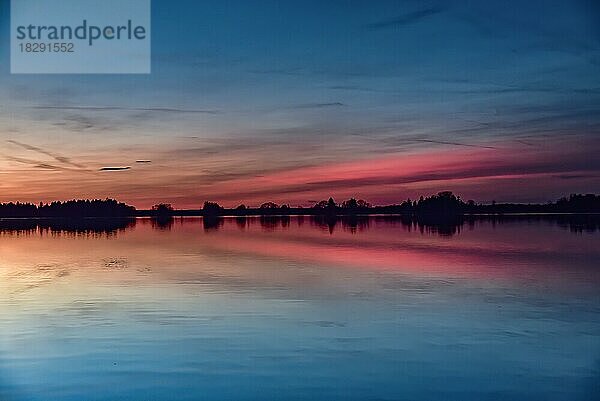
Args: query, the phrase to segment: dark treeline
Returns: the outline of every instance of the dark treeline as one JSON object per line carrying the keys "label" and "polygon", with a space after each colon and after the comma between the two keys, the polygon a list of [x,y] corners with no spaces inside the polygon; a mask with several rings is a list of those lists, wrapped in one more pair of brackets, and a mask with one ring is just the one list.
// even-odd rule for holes
{"label": "dark treeline", "polygon": [[427,215],[449,215],[472,214],[495,214],[536,213],[600,213],[600,195],[590,194],[572,194],[568,197],[562,198],[555,202],[550,202],[543,204],[495,203],[487,204],[477,204],[472,200],[464,201],[450,192],[446,191],[426,198],[421,197],[418,201],[407,200],[398,205],[385,206],[372,208],[383,213]]}
{"label": "dark treeline", "polygon": [[600,195],[589,194],[585,195],[574,194],[546,204],[524,204],[504,203],[478,204],[471,200],[465,201],[447,190],[428,197],[422,197],[417,200],[407,200],[397,204],[385,206],[374,206],[363,200],[351,199],[338,203],[332,198],[318,202],[313,207],[291,207],[287,204],[279,205],[273,202],[267,202],[257,207],[248,207],[242,204],[235,208],[227,209],[214,202],[205,202],[202,208],[194,210],[176,210],[169,204],[157,204],[150,210],[137,210],[133,207],[112,199],[98,200],[75,200],[64,202],[53,202],[48,204],[10,203],[0,204],[0,217],[9,218],[83,218],[93,217],[104,218],[147,216],[159,220],[177,216],[202,216],[212,218],[222,216],[266,216],[297,215],[333,216],[387,214],[410,215],[439,219],[472,214],[560,213],[600,213]]}
{"label": "dark treeline", "polygon": [[112,199],[97,200],[73,200],[62,202],[54,202],[46,204],[41,203],[38,205],[27,203],[6,203],[0,204],[0,217],[11,218],[54,218],[58,217],[79,218],[91,217],[106,218],[113,218],[134,217],[137,213],[135,207],[127,205]]}
{"label": "dark treeline", "polygon": [[138,215],[159,217],[195,215],[200,216],[245,216],[312,215],[333,216],[356,215],[389,214],[431,216],[437,218],[444,216],[451,216],[473,214],[503,214],[526,213],[600,213],[600,195],[589,194],[583,195],[573,194],[566,198],[562,198],[557,201],[544,204],[524,204],[504,203],[478,204],[471,200],[465,201],[451,192],[447,191],[427,197],[422,197],[414,201],[409,199],[399,204],[384,206],[374,206],[363,200],[351,199],[338,203],[332,198],[318,202],[312,207],[291,207],[287,204],[279,205],[273,202],[267,202],[258,207],[248,207],[243,204],[235,208],[225,208],[214,202],[205,202],[201,209],[193,210],[177,210],[168,204],[155,205],[151,211],[139,211]]}

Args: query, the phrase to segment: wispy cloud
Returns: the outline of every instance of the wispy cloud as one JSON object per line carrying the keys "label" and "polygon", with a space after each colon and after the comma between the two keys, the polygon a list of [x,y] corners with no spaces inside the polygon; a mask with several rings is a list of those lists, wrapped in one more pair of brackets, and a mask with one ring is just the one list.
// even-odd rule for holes
{"label": "wispy cloud", "polygon": [[7,140],[7,142],[23,148],[27,150],[35,152],[51,157],[57,161],[63,164],[78,168],[85,168],[85,166],[74,162],[69,158],[65,156],[43,149],[36,146],[31,145],[13,140]]}
{"label": "wispy cloud", "polygon": [[377,30],[395,27],[401,27],[416,23],[429,17],[439,13],[443,11],[443,9],[439,7],[432,7],[416,11],[401,15],[391,19],[383,20],[378,22],[367,24],[366,28],[370,30]]}
{"label": "wispy cloud", "polygon": [[496,147],[492,146],[481,145],[473,144],[469,144],[457,142],[449,141],[436,140],[426,139],[414,139],[415,142],[433,143],[440,144],[444,144],[458,146],[471,147],[487,149],[497,149]]}
{"label": "wispy cloud", "polygon": [[323,108],[337,107],[341,107],[345,106],[345,104],[341,102],[323,102],[321,103],[308,103],[292,106],[292,108],[300,109]]}
{"label": "wispy cloud", "polygon": [[[78,169],[85,169],[85,166],[81,164],[73,162],[70,158],[50,151],[36,146],[30,145],[26,143],[16,141],[12,139],[5,141],[14,145],[22,147],[24,149],[44,155],[52,158],[58,162],[68,166],[74,167]],[[55,169],[59,169],[59,167],[40,161],[33,161],[41,166],[46,166],[46,168],[55,167]],[[29,160],[27,159],[21,159],[24,160]]]}
{"label": "wispy cloud", "polygon": [[450,151],[420,152],[403,156],[396,155],[379,158],[288,169],[258,176],[247,176],[203,188],[202,194],[225,201],[243,201],[260,200],[268,197],[276,201],[288,201],[298,199],[310,199],[314,196],[325,196],[329,194],[357,194],[364,193],[374,197],[386,196],[391,203],[403,187],[413,187],[417,185],[425,185],[436,190],[446,189],[449,183],[467,188],[472,194],[481,191],[493,191],[497,184],[506,180],[517,180],[534,184],[546,179],[545,186],[558,174],[570,181],[594,179],[600,170],[600,164],[585,157],[589,147],[598,148],[587,142],[583,142],[566,153],[558,143],[548,149],[529,148],[517,150],[510,147],[508,143],[492,152],[488,148]]}
{"label": "wispy cloud", "polygon": [[35,168],[46,170],[62,171],[79,172],[86,171],[88,170],[70,168],[59,166],[45,162],[37,160],[6,155],[0,155],[7,160],[22,164],[33,166]]}
{"label": "wispy cloud", "polygon": [[105,172],[114,171],[121,171],[130,170],[131,168],[131,166],[110,166],[108,167],[102,167],[98,170],[101,171],[107,171]]}
{"label": "wispy cloud", "polygon": [[132,107],[110,106],[31,106],[32,109],[53,110],[89,111],[126,111],[149,112],[176,113],[188,113],[211,114],[216,114],[220,112],[218,110],[200,109],[187,109],[177,108],[155,107]]}

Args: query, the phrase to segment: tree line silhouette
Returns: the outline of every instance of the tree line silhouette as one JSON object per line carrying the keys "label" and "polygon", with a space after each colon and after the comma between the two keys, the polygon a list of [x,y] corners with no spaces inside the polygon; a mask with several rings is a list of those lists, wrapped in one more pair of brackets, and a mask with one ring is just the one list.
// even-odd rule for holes
{"label": "tree line silhouette", "polygon": [[472,200],[464,201],[458,196],[449,191],[444,191],[428,197],[420,197],[417,201],[408,199],[398,204],[383,206],[374,206],[364,200],[352,198],[337,204],[331,196],[328,200],[317,201],[312,207],[292,207],[288,204],[279,204],[272,202],[266,202],[257,207],[248,207],[242,204],[234,208],[226,208],[215,202],[206,201],[201,209],[193,210],[175,210],[170,204],[159,204],[154,206],[151,211],[139,211],[142,215],[153,216],[175,216],[198,215],[207,217],[230,216],[250,216],[309,215],[332,216],[382,214],[390,214],[428,216],[436,218],[470,214],[556,213],[600,213],[600,195],[590,194],[573,194],[568,197],[564,197],[555,202],[550,202],[542,204],[498,203],[494,202],[487,204],[476,203]]}
{"label": "tree line silhouette", "polygon": [[117,201],[113,199],[73,200],[63,202],[57,201],[45,204],[43,203],[36,205],[29,203],[4,203],[0,204],[0,217],[11,218],[84,218],[88,217],[107,218],[114,218],[135,217],[137,212],[135,207]]}
{"label": "tree line silhouette", "polygon": [[363,200],[353,198],[337,203],[331,198],[317,202],[311,207],[291,207],[287,204],[279,204],[272,202],[266,202],[257,207],[248,207],[242,204],[234,208],[226,208],[215,202],[205,201],[201,209],[176,210],[172,205],[164,203],[157,204],[149,210],[138,210],[134,207],[112,199],[74,200],[35,205],[30,203],[0,203],[0,218],[117,218],[146,216],[158,219],[167,219],[174,216],[203,216],[207,218],[216,218],[220,216],[264,216],[295,215],[335,216],[385,214],[411,215],[438,219],[473,214],[556,213],[600,213],[600,195],[590,194],[575,194],[544,204],[497,203],[479,204],[471,200],[465,201],[448,190],[428,197],[421,197],[417,200],[408,199],[398,204],[383,206],[374,206]]}

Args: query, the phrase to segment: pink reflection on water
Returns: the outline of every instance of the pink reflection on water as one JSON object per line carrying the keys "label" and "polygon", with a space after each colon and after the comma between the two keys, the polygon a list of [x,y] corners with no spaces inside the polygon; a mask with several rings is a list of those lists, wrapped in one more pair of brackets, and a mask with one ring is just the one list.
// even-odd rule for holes
{"label": "pink reflection on water", "polygon": [[487,278],[512,278],[566,280],[573,274],[584,275],[592,282],[600,281],[594,261],[600,260],[600,252],[597,248],[598,233],[572,233],[549,222],[519,222],[498,224],[482,221],[464,225],[453,235],[441,235],[434,229],[382,218],[371,218],[352,224],[342,221],[329,225],[298,216],[290,219],[226,218],[212,226],[198,218],[176,219],[159,228],[152,220],[138,220],[135,224],[116,232],[90,234],[42,230],[0,232],[0,269],[13,275],[25,268],[30,276],[32,265],[43,282],[48,274],[68,276],[72,270],[87,272],[83,276],[111,280],[117,270],[122,278],[133,278],[144,272],[153,271],[148,280],[160,280],[203,273],[218,276],[242,277],[253,282],[274,280],[272,271],[266,271],[261,260],[286,268],[289,264],[322,268],[330,267],[356,270],[442,277]]}
{"label": "pink reflection on water", "polygon": [[452,236],[442,236],[430,231],[417,229],[392,221],[372,220],[363,229],[351,229],[340,224],[330,232],[329,228],[292,219],[289,225],[276,225],[267,229],[261,224],[259,219],[250,219],[241,227],[226,219],[219,230],[203,235],[198,240],[204,246],[232,253],[244,253],[263,257],[284,259],[319,265],[332,264],[357,268],[405,272],[405,273],[484,277],[535,274],[555,269],[562,270],[566,267],[581,267],[589,265],[589,258],[598,258],[600,254],[593,245],[599,236],[592,234],[577,235],[547,223],[494,225],[487,222],[478,222],[472,227],[461,230],[459,234]]}

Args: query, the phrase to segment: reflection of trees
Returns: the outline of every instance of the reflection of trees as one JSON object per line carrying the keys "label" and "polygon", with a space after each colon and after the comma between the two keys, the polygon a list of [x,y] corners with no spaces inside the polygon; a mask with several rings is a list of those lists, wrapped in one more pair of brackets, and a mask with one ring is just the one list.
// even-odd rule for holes
{"label": "reflection of trees", "polygon": [[587,218],[584,216],[573,216],[569,219],[557,219],[557,223],[561,228],[569,230],[574,233],[584,233],[582,232],[592,233],[600,230],[600,218],[594,219]]}
{"label": "reflection of trees", "polygon": [[347,216],[340,217],[340,219],[343,229],[347,230],[354,233],[368,229],[370,220],[369,216],[362,216],[351,215]]}
{"label": "reflection of trees", "polygon": [[[235,224],[239,229],[245,230],[257,221],[263,230],[268,232],[283,229],[293,230],[295,226],[302,227],[307,220],[312,228],[328,231],[332,234],[339,230],[356,233],[368,230],[377,225],[397,226],[409,231],[445,236],[459,235],[465,226],[471,229],[479,222],[489,223],[493,225],[515,223],[547,223],[575,233],[592,233],[600,231],[600,215],[463,215],[445,216],[423,215],[366,216],[362,215],[318,215],[293,217],[282,215],[268,215],[257,217],[239,217],[204,216],[201,221],[205,231],[217,231],[227,224]],[[136,219],[124,218],[107,219],[103,218],[91,218],[89,219],[0,219],[0,234],[13,235],[62,235],[100,237],[113,236],[136,227]],[[149,219],[152,228],[158,230],[172,230],[175,220],[170,217]]]}
{"label": "reflection of trees", "polygon": [[38,219],[0,219],[0,232],[11,232],[16,234],[23,233],[21,234],[31,233],[36,231],[38,227]]}
{"label": "reflection of trees", "polygon": [[151,224],[153,228],[160,230],[171,230],[173,226],[174,222],[174,218],[171,216],[167,215],[163,215],[161,216],[157,216],[152,218],[151,220]]}
{"label": "reflection of trees", "polygon": [[441,236],[451,236],[460,233],[462,227],[466,219],[461,215],[436,216],[426,215],[412,215],[410,216],[400,216],[399,219],[402,225],[409,231],[417,230],[422,233],[439,234]]}
{"label": "reflection of trees", "polygon": [[284,228],[289,227],[291,219],[290,216],[270,216],[260,216],[259,220],[261,227],[264,231],[273,231],[278,228]]}
{"label": "reflection of trees", "polygon": [[506,215],[502,216],[470,215],[451,215],[445,216],[423,215],[397,215],[389,216],[341,215],[319,215],[303,216],[267,215],[251,217],[203,217],[203,225],[206,231],[212,231],[220,229],[229,221],[241,230],[245,230],[254,222],[258,221],[263,231],[271,232],[295,226],[299,227],[303,226],[306,219],[313,228],[327,231],[332,234],[339,229],[353,233],[358,233],[368,230],[374,225],[380,224],[401,227],[407,231],[411,231],[442,236],[451,236],[460,234],[464,227],[473,229],[477,222],[488,222],[494,224],[500,224],[514,222],[530,222],[535,221],[553,223],[572,232],[589,232],[600,231],[600,216],[568,215]]}
{"label": "reflection of trees", "polygon": [[354,233],[368,230],[374,222],[389,225],[397,225],[408,231],[415,231],[425,234],[433,234],[443,236],[451,236],[459,234],[465,226],[472,230],[477,222],[486,222],[494,224],[504,224],[516,222],[544,222],[556,225],[573,233],[592,232],[600,231],[600,215],[467,215],[450,215],[446,216],[424,215],[369,216],[338,216],[316,215],[310,217],[310,222],[313,227],[325,230],[333,233],[338,225],[341,225],[342,229]]}
{"label": "reflection of trees", "polygon": [[312,216],[311,221],[311,225],[315,227],[326,230],[332,235],[334,231],[339,219],[341,219],[338,216],[334,215],[322,214],[324,215],[318,215]]}
{"label": "reflection of trees", "polygon": [[245,230],[248,225],[248,219],[245,217],[237,217],[235,218],[236,224],[240,230]]}
{"label": "reflection of trees", "polygon": [[152,206],[152,217],[151,221],[152,227],[161,230],[170,230],[173,225],[173,217],[174,209],[171,204],[163,203]]}
{"label": "reflection of trees", "polygon": [[220,229],[224,224],[224,219],[220,217],[212,215],[205,215],[202,220],[203,224],[203,227],[205,231],[216,231]]}
{"label": "reflection of trees", "polygon": [[600,215],[567,214],[547,215],[539,214],[541,215],[508,215],[486,216],[482,216],[478,218],[472,218],[474,221],[483,220],[498,224],[520,222],[545,222],[554,224],[563,229],[568,230],[574,233],[592,233],[600,230]]}
{"label": "reflection of trees", "polygon": [[136,224],[136,220],[132,218],[90,218],[88,219],[0,219],[0,233],[16,234],[35,233],[39,233],[43,235],[60,235],[89,236],[93,237],[102,236],[112,236],[124,231],[134,228]]}

